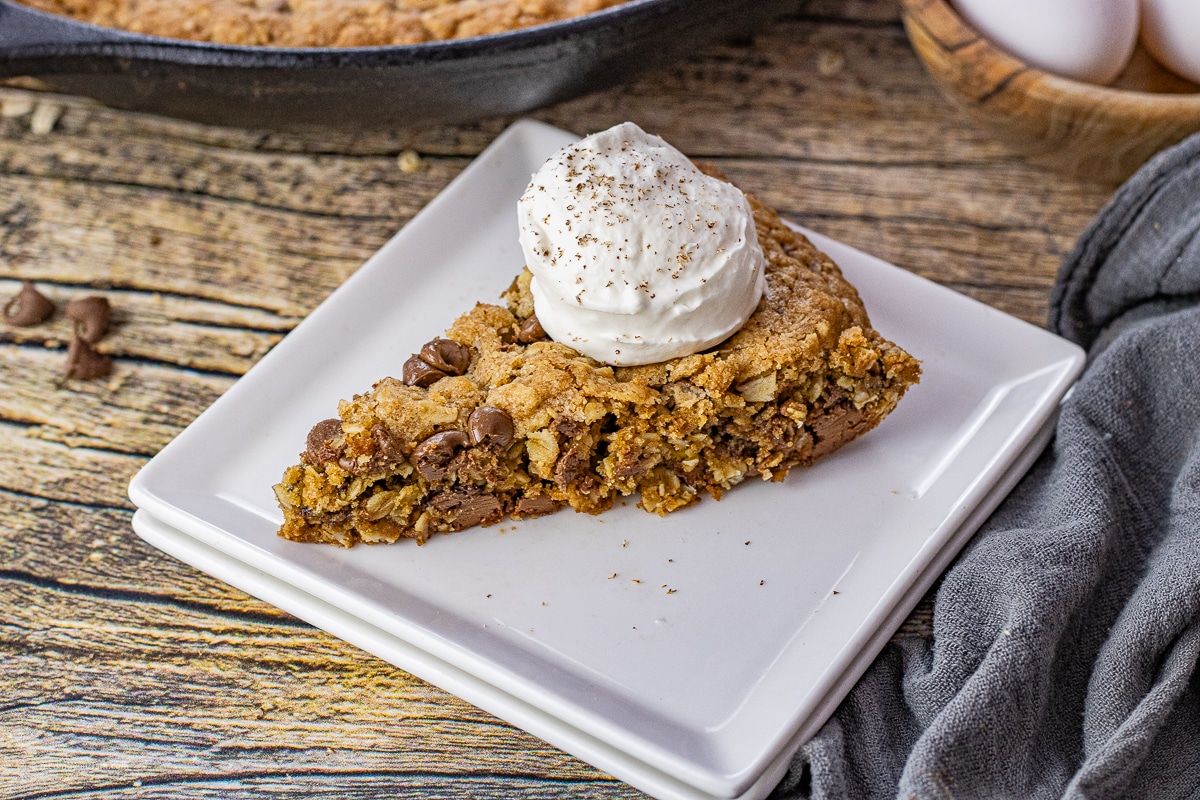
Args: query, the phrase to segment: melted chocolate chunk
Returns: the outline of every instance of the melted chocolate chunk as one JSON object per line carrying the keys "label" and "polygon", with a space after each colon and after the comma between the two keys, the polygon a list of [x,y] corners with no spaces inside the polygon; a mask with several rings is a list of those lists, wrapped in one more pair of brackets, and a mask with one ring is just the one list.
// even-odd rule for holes
{"label": "melted chocolate chunk", "polygon": [[434,368],[446,374],[458,376],[465,373],[470,364],[470,350],[465,346],[453,340],[442,338],[437,338],[423,345],[418,357]]}
{"label": "melted chocolate chunk", "polygon": [[73,321],[76,336],[89,343],[94,343],[100,340],[107,330],[111,315],[111,306],[106,298],[99,296],[90,296],[70,301],[65,309],[66,316]]}
{"label": "melted chocolate chunk", "polygon": [[516,505],[513,512],[515,516],[535,516],[549,513],[558,509],[561,504],[550,497],[544,496],[535,496],[533,497],[522,497]]}
{"label": "melted chocolate chunk", "polygon": [[400,462],[406,460],[401,443],[382,426],[377,426],[372,431],[372,437],[376,446],[375,457],[380,463],[385,464]]}
{"label": "melted chocolate chunk", "polygon": [[558,417],[551,424],[552,429],[564,440],[568,440],[576,437],[584,431],[586,426],[581,422],[568,417]]}
{"label": "melted chocolate chunk", "polygon": [[409,386],[428,387],[447,374],[433,367],[419,356],[414,355],[403,364],[403,382]]}
{"label": "melted chocolate chunk", "polygon": [[638,477],[645,474],[654,462],[653,458],[645,457],[632,457],[618,462],[614,471],[614,477],[620,478],[633,477]]}
{"label": "melted chocolate chunk", "polygon": [[554,474],[555,483],[561,488],[565,489],[578,481],[587,473],[590,466],[590,459],[584,449],[574,447],[567,450],[558,460],[555,465]]}
{"label": "melted chocolate chunk", "polygon": [[463,492],[449,492],[440,494],[430,502],[431,508],[449,517],[451,529],[457,531],[483,523],[499,521],[503,514],[503,508],[498,498],[488,494]]}
{"label": "melted chocolate chunk", "polygon": [[505,410],[489,406],[481,406],[473,411],[468,421],[468,429],[472,443],[477,445],[484,443],[502,448],[506,447],[513,442],[515,430],[512,418]]}
{"label": "melted chocolate chunk", "polygon": [[331,448],[329,443],[342,437],[342,431],[341,420],[337,418],[330,418],[317,423],[308,434],[306,442],[306,450],[304,454],[310,462],[315,464],[333,461],[339,457],[341,448]]}
{"label": "melted chocolate chunk", "polygon": [[431,483],[442,479],[447,474],[450,463],[462,448],[468,446],[469,440],[465,433],[455,430],[434,433],[418,445],[414,452],[413,458],[416,470],[425,480]]}
{"label": "melted chocolate chunk", "polygon": [[814,460],[834,451],[863,433],[868,429],[865,414],[854,406],[848,399],[839,399],[838,401],[822,408],[807,421],[815,442],[809,457]]}
{"label": "melted chocolate chunk", "polygon": [[522,322],[518,328],[516,337],[518,342],[526,344],[547,339],[547,335],[536,316],[530,316]]}
{"label": "melted chocolate chunk", "polygon": [[4,307],[4,318],[7,323],[20,327],[31,326],[43,322],[52,316],[55,308],[54,303],[40,293],[30,281],[23,281],[21,289],[17,295],[10,299]]}

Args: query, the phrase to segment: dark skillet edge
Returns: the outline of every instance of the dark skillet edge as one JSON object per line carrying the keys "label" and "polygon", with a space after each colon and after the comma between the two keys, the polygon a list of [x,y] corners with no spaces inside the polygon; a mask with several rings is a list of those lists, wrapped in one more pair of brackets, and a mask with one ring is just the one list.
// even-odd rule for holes
{"label": "dark skillet edge", "polygon": [[773,18],[800,9],[804,0],[757,0],[748,7],[738,0],[636,0],[578,18],[496,35],[415,45],[358,48],[279,48],[224,45],[167,39],[97,27],[0,0],[0,77],[35,76],[57,91],[91,97],[106,105],[215,124],[294,130],[463,122],[494,116],[520,113],[629,80],[716,40],[744,35]]}

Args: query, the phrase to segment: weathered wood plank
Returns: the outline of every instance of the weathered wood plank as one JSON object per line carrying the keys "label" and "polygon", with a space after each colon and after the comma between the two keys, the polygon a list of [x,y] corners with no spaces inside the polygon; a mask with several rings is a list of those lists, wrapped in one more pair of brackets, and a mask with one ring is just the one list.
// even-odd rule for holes
{"label": "weathered wood plank", "polygon": [[61,442],[69,447],[92,447],[98,459],[106,452],[153,455],[233,382],[228,378],[151,366],[127,365],[117,358],[113,375],[102,381],[61,380],[65,351],[33,348],[0,348],[8,351],[4,371],[23,377],[0,396],[0,419],[16,421],[20,426],[2,426],[6,453],[20,457],[0,459],[0,464],[14,463],[13,481],[22,481],[18,474],[23,467],[54,464],[53,470],[65,466],[51,451],[26,452],[29,447],[40,447],[37,440]]}
{"label": "weathered wood plank", "polygon": [[[670,131],[672,142],[691,155],[702,157],[714,154],[862,162],[883,164],[922,161],[952,152],[955,160],[980,162],[1005,158],[1006,151],[931,93],[926,77],[912,55],[900,25],[867,26],[798,20],[761,33],[752,46],[725,45],[714,49],[701,58],[667,68],[618,92],[589,95],[534,116],[571,129],[598,129],[627,113],[649,130]],[[938,123],[936,140],[927,135],[932,122]]]}
{"label": "weathered wood plank", "polygon": [[439,158],[423,161],[424,169],[402,171],[395,156],[312,155],[238,150],[185,141],[165,141],[143,130],[118,137],[110,136],[109,117],[101,117],[88,107],[71,104],[52,135],[38,136],[27,131],[18,117],[3,122],[2,137],[21,141],[22,147],[0,150],[0,174],[66,179],[81,184],[113,184],[162,189],[182,194],[237,200],[259,207],[303,211],[316,216],[403,218],[409,217],[422,207],[468,163],[464,158]]}
{"label": "weathered wood plank", "polygon": [[[73,198],[39,188],[33,178],[11,178],[32,200],[17,200],[5,215],[8,223],[0,248],[23,276],[69,283],[89,282],[212,300],[275,312],[281,319],[250,324],[285,332],[403,224],[403,219],[370,221],[334,216],[310,220],[306,214],[213,199],[174,198],[146,188],[98,184],[72,185]],[[955,285],[1015,284],[1013,288],[1048,288],[1062,257],[1107,195],[1106,188],[1049,180],[1033,181],[1025,169],[988,166],[826,164],[718,159],[718,163],[738,182],[790,217],[937,280]],[[198,340],[191,364],[201,369],[245,369],[211,362],[228,351],[217,342]],[[161,317],[151,306],[149,316],[129,315],[142,342]],[[261,355],[270,343],[241,342],[232,350]],[[300,230],[311,245],[294,244]]]}
{"label": "weathered wood plank", "polygon": [[[38,289],[59,306],[56,316],[43,324],[26,328],[5,327],[0,330],[0,341],[64,353],[53,357],[60,375],[65,361],[65,349],[72,336],[72,324],[61,311],[73,299],[98,295],[109,299],[113,312],[108,332],[97,347],[101,351],[115,356],[234,376],[243,374],[293,327],[301,318],[283,316],[255,309],[159,293],[67,286],[43,279],[35,282]],[[20,288],[19,281],[0,279],[0,298],[12,297]],[[43,368],[22,362],[14,353],[12,367],[26,370]],[[54,376],[38,374],[37,384],[52,382]]]}
{"label": "weathered wood plank", "polygon": [[0,542],[0,669],[6,691],[0,705],[0,797],[94,791],[139,780],[148,787],[207,785],[215,793],[238,777],[267,785],[299,776],[317,785],[343,778],[356,780],[364,787],[414,787],[460,775],[459,790],[503,797],[503,790],[588,791],[592,784],[613,796],[637,796],[564,754],[417,679],[155,551],[132,534],[128,510],[91,508],[0,491],[0,513],[13,532]]}
{"label": "weathered wood plank", "polygon": [[219,617],[236,616],[262,623],[298,624],[289,615],[173,558],[144,543],[131,529],[132,508],[91,506],[80,503],[50,501],[40,497],[0,489],[0,515],[11,533],[0,540],[0,572],[6,580],[28,583],[39,588],[98,600],[107,599],[182,608]]}
{"label": "weathered wood plank", "polygon": [[0,786],[19,795],[99,789],[124,772],[126,782],[160,776],[207,776],[212,780],[230,772],[269,778],[294,772],[334,778],[340,775],[461,775],[469,787],[474,774],[502,782],[567,783],[594,781],[612,789],[611,780],[539,741],[410,676],[312,628],[231,615],[218,616],[187,607],[62,591],[0,576],[0,601],[12,609],[0,630],[0,667],[10,688],[0,710]]}
{"label": "weathered wood plank", "polygon": [[128,507],[124,489],[142,462],[108,450],[98,450],[84,455],[66,445],[44,439],[71,436],[64,426],[50,423],[28,428],[5,424],[0,426],[0,441],[5,457],[0,460],[0,488],[44,499],[94,504],[104,507]]}
{"label": "weathered wood plank", "polygon": [[0,224],[6,232],[0,242],[0,259],[5,259],[18,277],[109,288],[129,288],[214,300],[237,306],[265,309],[286,316],[303,316],[359,266],[399,227],[390,221],[344,219],[287,213],[234,202],[214,202],[193,196],[179,197],[157,190],[27,178],[22,176],[0,176]]}

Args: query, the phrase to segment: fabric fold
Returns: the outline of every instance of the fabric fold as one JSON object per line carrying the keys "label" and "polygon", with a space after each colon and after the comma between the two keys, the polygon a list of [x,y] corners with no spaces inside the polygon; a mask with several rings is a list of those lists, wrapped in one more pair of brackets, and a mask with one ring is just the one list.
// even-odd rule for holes
{"label": "fabric fold", "polygon": [[1142,307],[1140,317],[1200,303],[1200,276],[1195,267],[1200,259],[1200,143],[1195,137],[1156,156],[1123,185],[1082,235],[1060,269],[1050,302],[1049,329],[1091,350],[1105,330],[1126,313]]}
{"label": "fabric fold", "polygon": [[935,597],[932,639],[911,638],[890,642],[823,729],[800,752],[775,798],[990,798],[1185,798],[1200,794],[1200,442],[1200,140],[1199,135],[1157,156],[1115,194],[1064,261],[1051,299],[1050,328],[1089,349],[1089,365],[1062,406],[1053,443],[942,577]]}

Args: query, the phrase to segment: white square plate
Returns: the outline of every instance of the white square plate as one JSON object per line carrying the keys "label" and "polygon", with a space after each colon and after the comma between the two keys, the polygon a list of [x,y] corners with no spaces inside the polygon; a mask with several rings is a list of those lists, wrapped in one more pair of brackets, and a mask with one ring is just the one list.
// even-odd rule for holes
{"label": "white square plate", "polygon": [[[338,399],[366,390],[477,301],[497,297],[521,267],[514,205],[533,171],[572,135],[524,121],[509,129],[433,202],[133,479],[129,496],[151,519],[138,532],[163,546],[172,528],[232,562],[337,612],[333,629],[359,621],[388,641],[386,659],[452,691],[459,676],[550,721],[535,733],[661,797],[760,797],[768,792],[793,749],[814,732],[932,579],[1033,458],[1058,402],[1083,366],[1084,354],[1071,343],[824,237],[811,235],[857,286],[878,329],[924,361],[924,379],[877,430],[779,484],[754,482],[661,519],[627,504],[595,517],[564,511],[547,517],[435,537],[421,548],[409,542],[348,550],[284,541],[275,535],[281,517],[270,488],[296,459],[311,425],[334,414]],[[618,756],[610,759],[553,737],[566,730]]]}

